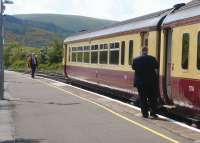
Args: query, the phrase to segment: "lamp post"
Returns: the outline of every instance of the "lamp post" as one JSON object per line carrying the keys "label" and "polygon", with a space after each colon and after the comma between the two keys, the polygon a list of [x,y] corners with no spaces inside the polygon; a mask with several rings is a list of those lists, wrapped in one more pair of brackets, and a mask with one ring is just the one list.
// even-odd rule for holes
{"label": "lamp post", "polygon": [[4,68],[3,55],[4,39],[4,35],[3,31],[4,33],[3,26],[3,15],[5,8],[5,4],[13,4],[13,2],[9,0],[0,0],[0,100],[3,100],[4,98]]}

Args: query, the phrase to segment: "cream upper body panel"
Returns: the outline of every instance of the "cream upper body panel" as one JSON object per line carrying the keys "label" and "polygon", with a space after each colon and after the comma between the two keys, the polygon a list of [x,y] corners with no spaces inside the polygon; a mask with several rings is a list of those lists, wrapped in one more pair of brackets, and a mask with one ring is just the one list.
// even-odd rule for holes
{"label": "cream upper body panel", "polygon": [[[200,31],[200,23],[196,24],[190,25],[185,26],[177,27],[173,29],[172,54],[172,62],[174,65],[174,70],[172,70],[172,76],[175,77],[189,78],[196,79],[200,79],[200,72],[197,68],[197,54],[198,34]],[[181,65],[182,61],[182,45],[183,35],[184,33],[188,33],[189,35],[189,54],[188,69],[183,69]]]}
{"label": "cream upper body panel", "polygon": [[[119,42],[121,48],[121,42],[124,41],[125,43],[125,63],[124,65],[120,65],[100,64],[92,64],[84,63],[72,62],[68,62],[67,61],[68,65],[75,66],[79,66],[91,68],[100,68],[116,70],[127,71],[132,71],[131,65],[129,65],[128,54],[129,56],[129,41],[132,40],[133,40],[133,58],[140,56],[141,52],[141,37],[140,33],[134,33],[136,34],[123,35],[115,37],[99,39],[98,40],[94,40],[82,42],[80,42],[68,44],[67,45],[68,49],[70,47],[89,46],[94,45],[107,44],[115,42]],[[155,57],[157,56],[157,31],[152,31],[150,32],[149,33],[149,37],[148,35],[149,42],[148,47],[149,45],[149,54]],[[67,57],[66,59],[68,59]]]}

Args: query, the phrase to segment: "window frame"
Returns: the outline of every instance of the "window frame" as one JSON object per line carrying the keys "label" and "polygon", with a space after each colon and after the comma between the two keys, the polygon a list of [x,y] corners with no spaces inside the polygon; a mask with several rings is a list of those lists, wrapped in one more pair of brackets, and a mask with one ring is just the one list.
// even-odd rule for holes
{"label": "window frame", "polygon": [[[72,63],[76,63],[77,61],[77,54],[76,50],[77,52],[77,47],[72,47],[71,54],[71,61]],[[75,61],[73,61],[73,54],[75,54]]]}
{"label": "window frame", "polygon": [[[81,46],[77,47],[77,52],[76,50],[77,55],[76,59],[76,63],[83,63],[83,54],[84,46]],[[78,60],[78,54],[81,53],[82,54],[82,58],[81,62],[79,61]]]}
{"label": "window frame", "polygon": [[[99,63],[99,45],[98,44],[94,44],[90,46],[90,64],[94,64],[93,65],[95,64],[98,65]],[[93,52],[97,52],[97,63],[92,63],[92,54]],[[96,47],[97,46],[98,46],[97,50],[96,48],[93,49],[93,47]]]}
{"label": "window frame", "polygon": [[[190,52],[190,39],[191,41],[190,37],[190,33],[188,32],[186,32],[182,34],[182,45],[181,49],[182,47],[181,58],[181,69],[184,71],[188,71],[189,70],[189,66],[190,54],[189,56]],[[188,35],[188,39],[189,43],[188,42],[188,47],[187,52],[188,50],[187,56],[188,60],[187,58],[187,68],[184,68],[183,66],[184,62],[183,64],[183,58],[184,54],[183,56],[184,52],[183,54],[184,50],[183,52],[184,48],[184,35],[188,34],[186,35]]]}
{"label": "window frame", "polygon": [[[131,66],[132,64],[132,63],[134,56],[134,40],[133,40],[129,40],[128,54],[128,65]],[[130,48],[131,41],[132,41],[132,54],[130,51],[131,46]]]}
{"label": "window frame", "polygon": [[[86,46],[82,46],[84,47],[83,50],[83,63],[86,64],[90,64],[91,60],[90,57],[91,59],[91,46],[89,45],[84,45]],[[85,62],[85,53],[89,53],[89,62]]]}
{"label": "window frame", "polygon": [[[121,41],[120,50],[120,65],[124,66],[125,65],[126,51],[126,41]],[[122,48],[123,50],[123,58],[122,55]],[[123,63],[123,64],[122,65],[122,63]]]}
{"label": "window frame", "polygon": [[[114,66],[119,65],[120,65],[121,61],[121,57],[120,59],[121,55],[121,47],[120,49],[121,45],[119,41],[116,41],[108,44],[109,46],[108,45],[109,51],[109,60],[108,58],[109,62],[109,65],[116,65]],[[112,64],[110,63],[111,59],[111,52],[114,51],[118,51],[119,52],[118,63],[119,64]],[[119,47],[117,48],[115,48],[116,43],[117,44],[119,44]],[[111,48],[111,44],[114,44],[114,48]]]}
{"label": "window frame", "polygon": [[[109,58],[108,60],[109,56],[108,53],[109,55],[109,46],[108,45],[110,44],[100,44],[99,47],[99,64],[104,65],[106,64],[106,66],[109,62]],[[101,55],[100,57],[101,53],[102,52],[107,52],[107,63],[101,63]],[[100,47],[104,46],[103,47],[103,48]],[[105,49],[105,47],[106,47],[106,48]]]}

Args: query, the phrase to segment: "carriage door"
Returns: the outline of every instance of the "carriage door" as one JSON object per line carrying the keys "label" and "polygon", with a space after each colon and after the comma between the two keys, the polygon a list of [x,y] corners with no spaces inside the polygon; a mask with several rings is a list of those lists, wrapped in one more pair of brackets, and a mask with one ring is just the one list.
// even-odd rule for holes
{"label": "carriage door", "polygon": [[142,32],[141,34],[140,32],[141,38],[141,48],[146,47],[148,48],[148,39],[149,33],[147,32]]}
{"label": "carriage door", "polygon": [[172,94],[171,79],[171,74],[173,66],[172,63],[172,29],[167,29],[165,32],[165,41],[166,57],[165,72],[166,89],[168,98],[171,99],[172,99]]}

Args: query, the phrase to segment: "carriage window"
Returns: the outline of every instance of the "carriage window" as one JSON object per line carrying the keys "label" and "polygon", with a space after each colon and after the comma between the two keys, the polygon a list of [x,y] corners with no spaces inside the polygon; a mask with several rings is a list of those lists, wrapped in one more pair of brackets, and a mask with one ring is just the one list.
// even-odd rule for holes
{"label": "carriage window", "polygon": [[72,47],[72,51],[76,51],[77,48],[76,47]]}
{"label": "carriage window", "polygon": [[72,55],[72,62],[76,62],[76,53],[73,52]]}
{"label": "carriage window", "polygon": [[84,63],[89,63],[90,61],[90,53],[88,52],[84,52]]}
{"label": "carriage window", "polygon": [[198,41],[197,46],[197,69],[200,70],[200,30],[198,33],[198,36],[197,43]]}
{"label": "carriage window", "polygon": [[91,52],[91,63],[96,64],[98,63],[98,52]]}
{"label": "carriage window", "polygon": [[72,49],[72,60],[71,58],[72,62],[76,62],[77,56],[76,52],[77,48],[75,47],[70,48]]}
{"label": "carriage window", "polygon": [[90,61],[90,46],[84,46],[84,56],[83,54],[84,58],[82,59],[84,59],[84,63],[89,63]]}
{"label": "carriage window", "polygon": [[119,51],[110,51],[110,64],[117,64],[115,65],[119,64]]}
{"label": "carriage window", "polygon": [[111,43],[110,46],[110,61],[109,59],[111,65],[112,64],[118,65],[119,63],[119,43]]}
{"label": "carriage window", "polygon": [[103,44],[101,45],[100,46],[100,64],[107,64],[108,60],[108,45],[107,44]]}
{"label": "carriage window", "polygon": [[100,46],[100,50],[104,49],[104,45],[102,43]]}
{"label": "carriage window", "polygon": [[91,63],[93,64],[97,64],[98,62],[98,45],[92,45],[91,50]]}
{"label": "carriage window", "polygon": [[133,40],[130,40],[129,43],[129,65],[133,64],[132,63],[133,57]]}
{"label": "carriage window", "polygon": [[184,69],[188,69],[188,65],[189,53],[189,33],[185,33],[184,35],[183,33],[182,47],[182,68]]}
{"label": "carriage window", "polygon": [[122,41],[121,46],[121,65],[124,65],[125,51],[125,41]]}
{"label": "carriage window", "polygon": [[115,44],[113,43],[110,44],[110,49],[114,49],[115,48]]}
{"label": "carriage window", "polygon": [[83,60],[83,47],[78,47],[77,50],[77,62],[82,62]]}
{"label": "carriage window", "polygon": [[83,53],[82,52],[78,52],[77,55],[77,62],[82,62],[83,57]]}

